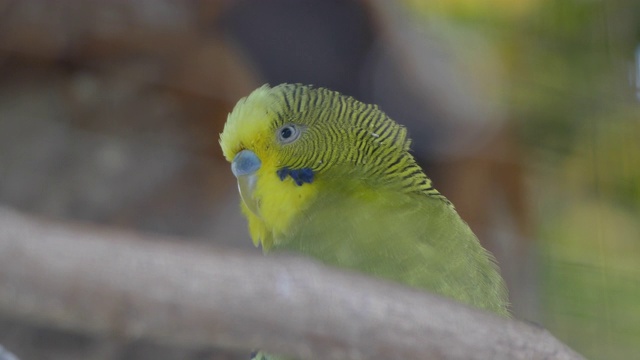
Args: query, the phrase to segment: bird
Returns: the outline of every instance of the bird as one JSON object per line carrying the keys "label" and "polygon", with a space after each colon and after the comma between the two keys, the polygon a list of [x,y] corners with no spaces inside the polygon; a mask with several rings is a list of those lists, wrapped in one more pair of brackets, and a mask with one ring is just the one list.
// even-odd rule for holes
{"label": "bird", "polygon": [[[374,104],[367,104],[329,89],[309,85],[284,83],[276,86],[264,85],[240,100],[229,114],[219,141],[225,158],[231,165],[231,171],[237,180],[242,211],[247,220],[251,240],[267,254],[280,251],[296,252],[316,259],[328,265],[360,272],[442,295],[466,304],[504,316],[509,316],[509,304],[505,285],[493,256],[481,246],[477,238],[449,201],[435,187],[410,152],[411,141],[405,127],[395,122]],[[257,353],[254,359],[281,359],[264,353]]]}

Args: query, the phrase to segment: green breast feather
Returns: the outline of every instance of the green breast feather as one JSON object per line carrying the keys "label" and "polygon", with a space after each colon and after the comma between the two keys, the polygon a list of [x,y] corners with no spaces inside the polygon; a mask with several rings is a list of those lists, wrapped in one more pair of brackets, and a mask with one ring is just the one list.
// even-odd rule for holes
{"label": "green breast feather", "polygon": [[322,194],[315,203],[300,215],[290,233],[286,234],[277,249],[293,250],[318,259],[328,264],[360,271],[415,287],[432,291],[458,300],[467,304],[505,315],[507,314],[507,303],[505,287],[495,265],[487,251],[483,249],[474,234],[451,206],[440,199],[419,193],[400,194],[394,191],[373,190],[345,179],[340,186],[323,183],[320,179],[316,182]]}

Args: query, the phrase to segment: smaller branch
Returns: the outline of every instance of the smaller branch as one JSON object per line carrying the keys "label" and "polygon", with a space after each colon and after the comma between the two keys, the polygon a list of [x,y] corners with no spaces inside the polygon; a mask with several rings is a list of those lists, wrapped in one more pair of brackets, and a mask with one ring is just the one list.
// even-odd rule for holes
{"label": "smaller branch", "polygon": [[262,349],[275,353],[290,354],[307,359],[578,359],[582,358],[542,329],[466,307],[443,298],[394,284],[332,269],[309,260],[285,256],[265,257],[227,249],[199,248],[163,238],[85,227],[56,224],[0,208],[0,313],[19,319],[98,334],[130,338],[142,337],[168,343],[197,346],[210,345],[238,349]]}

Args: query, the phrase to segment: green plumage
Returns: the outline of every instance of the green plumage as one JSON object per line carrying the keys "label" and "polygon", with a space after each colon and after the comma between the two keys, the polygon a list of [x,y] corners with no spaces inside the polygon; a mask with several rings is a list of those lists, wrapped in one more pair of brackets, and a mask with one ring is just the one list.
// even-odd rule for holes
{"label": "green plumage", "polygon": [[471,305],[505,315],[507,314],[507,301],[503,281],[489,255],[480,245],[475,236],[450,205],[442,200],[419,193],[402,193],[394,190],[380,189],[364,191],[362,184],[350,177],[341,179],[339,184],[319,182],[320,197],[296,219],[290,233],[274,250],[292,250],[311,256],[331,265],[353,269],[441,294]]}
{"label": "green plumage", "polygon": [[[406,135],[406,129],[389,118],[374,105],[367,105],[333,91],[305,86],[284,84],[273,88],[263,87],[237,105],[230,117],[221,138],[221,144],[228,159],[233,159],[240,150],[250,150],[262,163],[260,171],[256,172],[257,184],[253,200],[257,213],[246,210],[253,236],[273,244],[271,250],[295,251],[318,259],[329,265],[355,270],[447,296],[467,304],[502,315],[508,315],[508,302],[503,281],[490,255],[483,249],[475,236],[453,207],[432,185],[409,152],[410,141]],[[275,179],[270,176],[280,168],[313,170],[314,178],[310,183],[297,184],[289,179]],[[292,124],[301,130],[300,137],[290,144],[277,140],[279,128]],[[300,202],[288,201],[286,196],[296,191],[307,200]],[[270,211],[278,211],[286,215],[273,220],[268,217]],[[247,118],[255,109],[260,118]],[[278,232],[281,219],[286,226]]]}

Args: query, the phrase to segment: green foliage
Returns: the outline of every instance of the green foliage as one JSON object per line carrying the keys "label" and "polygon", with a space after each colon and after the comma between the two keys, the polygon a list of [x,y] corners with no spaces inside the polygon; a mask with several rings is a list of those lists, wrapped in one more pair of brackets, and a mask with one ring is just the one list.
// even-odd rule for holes
{"label": "green foliage", "polygon": [[625,209],[613,206],[607,201],[577,200],[547,215],[540,238],[545,240],[541,245],[543,292],[545,315],[545,324],[557,336],[584,354],[587,358],[602,359],[625,359],[634,358],[639,350],[637,340],[640,336],[640,280],[640,268],[637,264],[640,253],[640,226],[637,222],[637,215]]}
{"label": "green foliage", "polygon": [[613,1],[541,0],[526,13],[498,19],[477,11],[475,19],[468,15],[452,19],[485,32],[502,49],[511,88],[509,99],[512,119],[518,122],[521,138],[526,145],[530,169],[537,174],[530,182],[535,190],[533,198],[539,222],[538,235],[540,252],[544,326],[588,358],[601,359],[635,359],[640,351],[640,279],[640,149],[640,107],[635,97],[636,90],[629,81],[634,49],[640,44],[640,2],[628,0]]}

